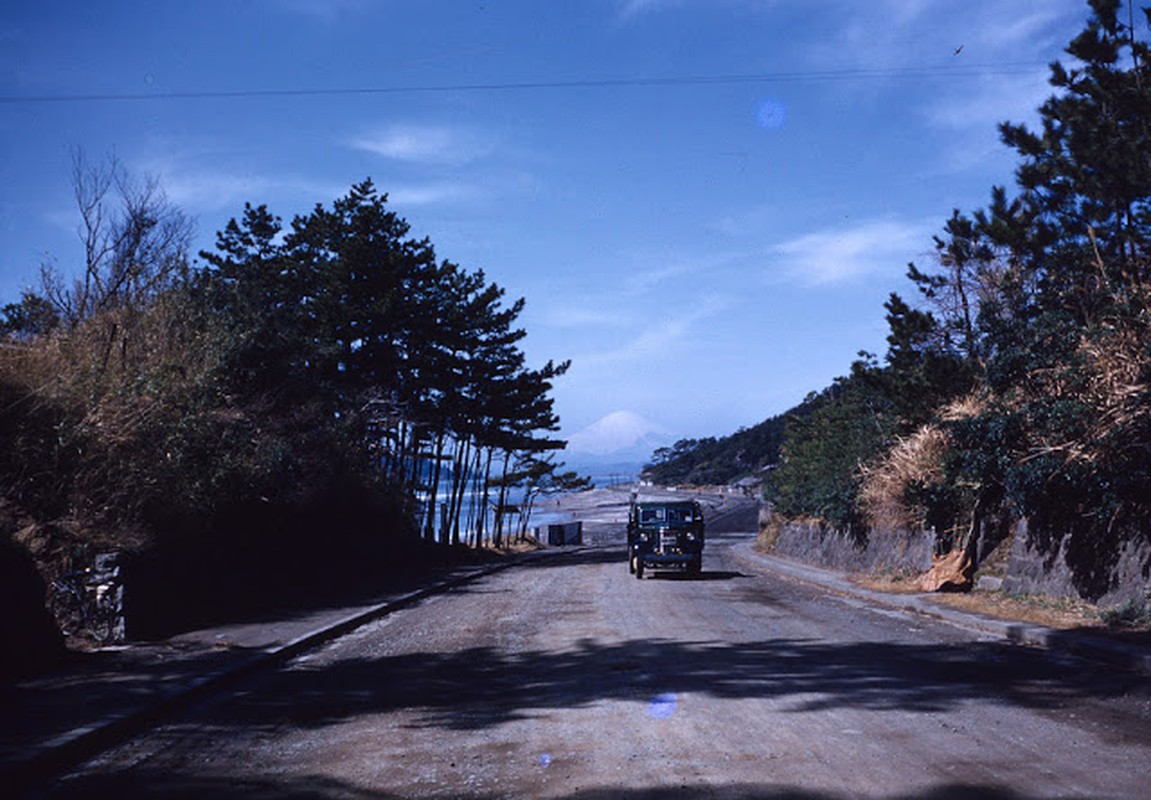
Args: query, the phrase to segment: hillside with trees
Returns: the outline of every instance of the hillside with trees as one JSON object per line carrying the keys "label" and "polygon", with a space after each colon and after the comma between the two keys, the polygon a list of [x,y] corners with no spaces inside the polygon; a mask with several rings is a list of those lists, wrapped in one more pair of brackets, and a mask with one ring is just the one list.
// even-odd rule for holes
{"label": "hillside with trees", "polygon": [[862,357],[848,375],[813,399],[811,413],[790,423],[779,469],[772,473],[767,496],[782,514],[845,526],[926,526],[937,531],[944,545],[961,547],[987,519],[1028,519],[1032,538],[1053,559],[1061,552],[1074,571],[1075,590],[1090,600],[1108,591],[1120,552],[1151,538],[1151,65],[1148,45],[1117,0],[1092,0],[1090,24],[1067,47],[1070,63],[1050,65],[1054,95],[1041,106],[1039,130],[1005,122],[1000,128],[1002,139],[1019,157],[1013,188],[993,187],[987,208],[954,213],[936,238],[933,263],[909,268],[915,303],[893,294],[886,304],[890,346],[884,358]]}
{"label": "hillside with trees", "polygon": [[114,161],[93,164],[77,153],[73,176],[86,261],[73,277],[45,268],[40,287],[0,310],[0,521],[7,553],[25,553],[46,583],[91,566],[98,552],[117,551],[124,556],[130,627],[146,636],[219,614],[241,601],[277,597],[295,584],[338,583],[416,558],[440,545],[502,546],[515,531],[511,490],[530,495],[581,484],[574,474],[557,472],[558,422],[550,392],[568,362],[529,366],[519,345],[526,332],[516,324],[525,301],[507,302],[504,290],[485,276],[438,257],[430,241],[416,237],[369,180],[286,226],[264,206],[247,206],[196,264],[190,256],[191,223],[154,182],[133,181]]}
{"label": "hillside with trees", "polygon": [[760,477],[764,471],[777,463],[784,438],[788,417],[793,414],[803,414],[800,408],[786,415],[779,415],[725,437],[679,440],[669,447],[662,447],[653,452],[651,463],[644,466],[643,477],[661,485],[689,484],[694,485],[720,485],[732,483],[746,477]]}
{"label": "hillside with trees", "polygon": [[1145,11],[1139,27],[1117,0],[1091,0],[1092,18],[1067,49],[1070,64],[1052,63],[1049,77],[1055,93],[1039,108],[1040,129],[1005,122],[1000,127],[1001,140],[1019,155],[1013,188],[993,186],[987,208],[953,213],[934,240],[934,259],[907,267],[914,299],[892,293],[885,304],[889,346],[883,357],[863,352],[848,373],[789,412],[729,437],[682,441],[656,452],[646,474],[658,482],[723,483],[777,463],[766,475],[765,496],[780,517],[815,522],[843,531],[933,530],[938,551],[969,548],[978,532],[991,528],[1008,537],[1012,520],[1026,520],[1033,543],[1049,562],[1066,558],[1079,596],[1092,600],[1112,589],[1119,555],[1151,546],[1151,50],[1139,30],[1151,28],[1151,10]]}

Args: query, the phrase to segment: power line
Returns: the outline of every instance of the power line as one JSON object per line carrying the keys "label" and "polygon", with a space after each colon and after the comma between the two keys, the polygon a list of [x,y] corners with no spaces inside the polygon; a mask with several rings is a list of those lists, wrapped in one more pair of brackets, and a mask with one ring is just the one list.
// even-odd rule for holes
{"label": "power line", "polygon": [[659,77],[651,78],[618,78],[512,82],[442,84],[438,85],[355,87],[348,88],[207,90],[129,93],[83,93],[0,96],[0,105],[96,102],[307,97],[497,91],[553,90],[591,88],[629,88],[864,80],[899,78],[970,77],[1028,73],[1043,65],[1037,62],[1016,62],[1012,63],[888,68],[853,68],[834,70]]}

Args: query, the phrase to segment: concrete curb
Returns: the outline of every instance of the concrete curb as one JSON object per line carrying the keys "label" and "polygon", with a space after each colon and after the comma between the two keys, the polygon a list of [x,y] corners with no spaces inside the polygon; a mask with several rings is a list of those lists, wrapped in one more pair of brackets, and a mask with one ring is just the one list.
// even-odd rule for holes
{"label": "concrete curb", "polygon": [[287,642],[258,652],[247,658],[192,680],[140,706],[74,728],[66,733],[31,747],[24,758],[0,767],[0,784],[18,795],[104,751],[121,743],[176,712],[231,684],[258,672],[283,663],[294,657],[376,620],[426,599],[526,562],[575,553],[584,548],[565,548],[561,550],[542,550],[510,557],[499,563],[471,568],[463,568],[427,586],[396,596],[376,605],[363,608]]}
{"label": "concrete curb", "polygon": [[966,630],[992,636],[1016,644],[1072,654],[1122,667],[1146,675],[1151,675],[1151,652],[1148,648],[1076,631],[1067,631],[988,617],[951,608],[933,601],[930,594],[908,595],[886,594],[855,585],[840,573],[757,552],[752,542],[734,546],[732,552],[738,559],[763,566],[790,579],[818,586],[842,596],[858,599],[867,604],[932,618]]}

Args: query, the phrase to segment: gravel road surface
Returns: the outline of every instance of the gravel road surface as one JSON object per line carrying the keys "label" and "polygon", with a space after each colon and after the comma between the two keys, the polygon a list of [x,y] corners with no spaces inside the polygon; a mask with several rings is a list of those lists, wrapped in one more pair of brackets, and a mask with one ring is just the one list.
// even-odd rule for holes
{"label": "gravel road surface", "polygon": [[745,531],[712,532],[700,578],[658,573],[639,580],[628,574],[623,545],[605,544],[544,558],[422,601],[194,707],[185,715],[98,758],[54,784],[49,797],[135,796],[268,798],[515,797],[752,797],[802,800],[852,798],[1145,798],[1151,795],[1151,695],[1145,678],[1074,659],[1006,645],[936,621],[861,606],[773,574],[755,559],[737,558],[730,546],[750,539],[746,513],[727,517]]}

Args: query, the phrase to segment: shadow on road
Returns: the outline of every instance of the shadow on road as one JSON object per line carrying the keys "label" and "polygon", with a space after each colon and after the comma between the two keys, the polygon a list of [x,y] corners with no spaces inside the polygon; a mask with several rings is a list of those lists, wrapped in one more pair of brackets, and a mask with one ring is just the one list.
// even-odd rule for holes
{"label": "shadow on road", "polygon": [[618,564],[622,570],[627,568],[626,546],[622,544],[600,545],[576,548],[549,553],[545,556],[522,561],[515,569],[533,569],[568,568],[574,565],[587,566],[606,564]]}
{"label": "shadow on road", "polygon": [[[544,556],[525,560],[517,565],[516,569],[535,569],[568,568],[572,566],[588,566],[609,564],[618,564],[622,570],[627,568],[627,547],[625,534],[621,531],[618,541],[565,549],[557,549]],[[714,544],[720,541],[731,542],[741,542],[749,540],[754,535],[745,532],[740,534],[729,533],[710,536],[709,540]],[[656,571],[665,576],[674,575],[676,570],[660,570],[657,566]],[[712,573],[730,577],[742,577],[742,573]],[[705,564],[709,553],[714,551],[705,545]]]}
{"label": "shadow on road", "polygon": [[682,571],[666,571],[652,570],[649,566],[646,579],[694,582],[723,581],[747,577],[742,572],[722,571],[703,571],[697,575]]}
{"label": "shadow on road", "polygon": [[[587,638],[562,651],[507,652],[488,646],[450,653],[428,652],[329,663],[320,668],[301,667],[266,678],[257,691],[205,709],[208,725],[274,731],[284,724],[320,728],[362,716],[405,710],[415,713],[414,727],[477,731],[552,709],[584,707],[605,699],[644,703],[666,693],[687,693],[720,699],[767,698],[783,701],[781,714],[840,708],[942,713],[974,700],[1033,709],[1057,709],[1071,699],[1117,697],[1137,688],[1136,675],[1068,669],[1037,653],[992,643],[937,644],[847,643],[794,639],[775,639],[751,643],[646,639],[604,644]],[[1125,735],[1151,742],[1151,730],[1127,730]]]}
{"label": "shadow on road", "polygon": [[[118,798],[125,800],[162,797],[174,800],[199,800],[206,797],[228,800],[392,800],[403,795],[369,789],[323,776],[309,776],[300,778],[252,779],[194,777],[166,774],[147,774],[131,776],[99,776],[81,779],[59,787],[46,796],[56,798]],[[847,800],[848,795],[814,792],[795,787],[740,784],[720,787],[709,785],[668,788],[638,789],[615,787],[578,791],[559,800],[685,800],[689,798],[706,797],[724,800]],[[1037,800],[1037,797],[994,786],[966,784],[949,784],[913,794],[890,795],[889,800]],[[483,800],[485,796],[469,793],[467,797]]]}

